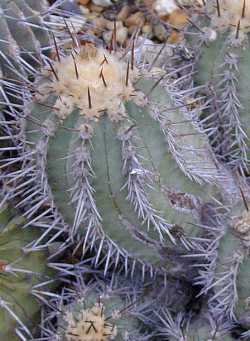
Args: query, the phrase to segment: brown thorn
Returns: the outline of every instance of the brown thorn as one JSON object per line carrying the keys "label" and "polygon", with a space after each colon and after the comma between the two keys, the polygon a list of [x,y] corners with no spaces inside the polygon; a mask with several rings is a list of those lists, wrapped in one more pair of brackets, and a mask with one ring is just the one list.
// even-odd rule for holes
{"label": "brown thorn", "polygon": [[135,39],[133,38],[132,42],[131,57],[131,70],[133,70],[134,66],[134,61],[135,47]]}
{"label": "brown thorn", "polygon": [[188,17],[187,21],[196,28],[199,32],[204,33],[202,30],[201,28],[200,30],[200,27],[190,19]]}
{"label": "brown thorn", "polygon": [[113,49],[113,37],[114,33],[112,30],[112,34],[110,42],[108,48],[109,53],[111,53]]}
{"label": "brown thorn", "polygon": [[244,0],[243,3],[242,13],[241,17],[244,18],[245,18],[246,10],[246,1]]}
{"label": "brown thorn", "polygon": [[74,64],[75,71],[76,75],[76,78],[79,79],[79,75],[77,66],[74,55],[73,54],[72,52],[71,54]]}
{"label": "brown thorn", "polygon": [[35,103],[39,105],[50,109],[59,111],[60,109],[54,106],[52,106],[39,102],[36,101]]}
{"label": "brown thorn", "polygon": [[51,60],[47,60],[51,69],[51,70],[53,73],[57,81],[59,81],[59,78],[51,62],[49,61]]}
{"label": "brown thorn", "polygon": [[73,39],[74,39],[73,41],[78,49],[79,47],[80,49],[80,44],[78,39],[77,32],[74,26],[72,21],[70,21],[71,27],[72,25],[73,33]]}
{"label": "brown thorn", "polygon": [[125,82],[126,86],[128,86],[129,76],[129,68],[130,64],[128,60],[127,66],[126,77],[126,81]]}
{"label": "brown thorn", "polygon": [[59,54],[58,45],[57,45],[55,36],[53,32],[52,33],[53,40],[55,47],[56,53],[58,61],[59,62],[61,62],[60,55]]}
{"label": "brown thorn", "polygon": [[247,211],[249,211],[249,209],[246,198],[240,186],[239,187],[240,191],[244,205]]}
{"label": "brown thorn", "polygon": [[219,0],[216,0],[216,4],[218,17],[221,17],[221,13]]}
{"label": "brown thorn", "polygon": [[91,96],[89,86],[88,89],[88,101],[89,109],[93,108],[92,107]]}
{"label": "brown thorn", "polygon": [[107,86],[107,84],[104,77],[103,72],[103,68],[102,68],[99,76],[101,77],[99,78],[102,78],[103,83],[106,88]]}
{"label": "brown thorn", "polygon": [[100,65],[101,66],[105,63],[109,64],[108,63],[108,61],[104,53],[104,58]]}
{"label": "brown thorn", "polygon": [[117,47],[117,43],[116,45],[117,39],[117,30],[116,19],[114,19],[114,25],[112,37],[113,45],[113,50],[116,51]]}
{"label": "brown thorn", "polygon": [[165,48],[166,46],[166,41],[162,46],[158,53],[157,53],[149,67],[148,71],[150,72],[152,68],[158,59]]}
{"label": "brown thorn", "polygon": [[237,26],[235,38],[238,39],[239,38],[240,26],[240,21],[239,19]]}
{"label": "brown thorn", "polygon": [[75,39],[71,31],[65,18],[63,18],[66,28],[69,34],[70,35],[73,42],[74,43],[75,43]]}
{"label": "brown thorn", "polygon": [[149,96],[161,81],[166,75],[167,74],[165,74],[161,76],[155,83],[147,94],[147,96]]}

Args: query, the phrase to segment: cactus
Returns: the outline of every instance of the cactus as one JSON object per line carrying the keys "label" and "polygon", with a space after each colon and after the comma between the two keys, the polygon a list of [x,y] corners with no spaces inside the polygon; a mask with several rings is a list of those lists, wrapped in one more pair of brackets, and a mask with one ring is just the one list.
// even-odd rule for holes
{"label": "cactus", "polygon": [[[80,250],[83,259],[91,251],[92,266],[100,267],[106,275],[117,270],[124,271],[126,276],[145,278],[160,273],[159,280],[163,287],[163,278],[190,279],[201,288],[200,293],[208,299],[208,321],[201,316],[187,324],[185,334],[181,329],[181,315],[176,316],[181,334],[172,335],[169,330],[176,325],[168,320],[166,330],[159,332],[160,337],[192,340],[198,328],[200,338],[215,337],[231,340],[236,324],[241,338],[249,336],[249,253],[248,204],[241,187],[235,189],[236,180],[216,158],[202,124],[207,128],[212,145],[218,157],[232,168],[247,174],[248,157],[247,132],[242,129],[243,124],[247,130],[247,78],[246,65],[248,50],[248,9],[245,2],[241,10],[242,19],[234,31],[229,24],[235,24],[234,8],[228,7],[226,16],[221,15],[229,1],[217,1],[217,17],[208,3],[206,16],[199,15],[195,24],[200,31],[192,34],[189,43],[201,49],[190,57],[185,46],[182,51],[186,51],[184,61],[178,60],[174,66],[165,62],[164,52],[153,51],[145,58],[144,46],[137,47],[134,36],[125,51],[117,47],[115,23],[111,44],[106,48],[80,38],[66,20],[63,44],[56,35],[51,34],[55,51],[48,57],[38,53],[43,70],[34,72],[35,84],[16,88],[23,96],[17,112],[15,103],[9,107],[13,121],[6,121],[3,132],[12,135],[14,146],[6,149],[11,153],[2,162],[4,171],[2,178],[9,197],[17,201],[27,220],[25,227],[34,226],[41,227],[44,231],[38,242],[33,245],[32,250],[39,250],[41,241],[50,238],[46,245],[58,238],[74,246],[74,255]],[[114,322],[118,327],[104,326],[104,305],[109,316],[113,304],[122,305],[122,299],[115,293],[110,302],[104,299],[103,306],[98,303],[98,295],[89,286],[83,290],[71,288],[61,295],[70,301],[65,304],[56,296],[52,296],[49,312],[42,325],[44,338],[75,339],[107,339],[102,331],[112,338],[138,340],[151,337],[147,334],[141,336],[137,315],[121,316]],[[193,66],[193,55],[195,60],[197,89],[190,88]],[[32,62],[23,47],[26,68]],[[95,328],[86,326],[86,321],[93,318]],[[241,193],[245,206],[244,211],[238,199]],[[132,332],[125,336],[124,322]],[[168,314],[156,314],[162,322]],[[53,328],[54,316],[57,316],[57,328]],[[196,90],[200,91],[198,101],[194,96]],[[200,107],[205,94],[208,100]],[[7,128],[13,124],[13,131]]]}
{"label": "cactus", "polygon": [[195,82],[199,85],[206,85],[205,91],[208,98],[208,109],[200,116],[209,132],[211,142],[217,155],[222,161],[227,163],[233,170],[237,170],[244,174],[248,174],[249,161],[249,116],[248,112],[249,104],[249,76],[248,63],[250,55],[249,36],[250,8],[248,1],[241,1],[222,0],[218,1],[208,1],[203,14],[197,15],[192,19],[196,27],[194,35],[188,37],[188,41],[195,50],[196,57],[195,70],[196,68]]}
{"label": "cactus", "polygon": [[5,341],[9,340],[30,339],[33,331],[39,318],[40,305],[35,296],[39,293],[41,289],[45,291],[45,285],[42,284],[51,280],[52,271],[47,268],[46,261],[48,255],[46,251],[30,252],[25,247],[39,237],[39,233],[34,229],[24,230],[21,228],[25,223],[25,219],[21,216],[17,215],[16,211],[7,206],[3,206],[0,211],[0,224],[1,228],[0,233],[1,244],[0,251],[0,262],[1,266],[0,271],[0,321],[1,326],[0,331],[0,336],[1,340]]}
{"label": "cactus", "polygon": [[202,219],[204,225],[209,223],[207,231],[203,236],[204,240],[197,247],[195,253],[191,256],[194,261],[199,274],[194,280],[194,284],[202,287],[198,296],[206,296],[208,300],[208,311],[216,322],[218,329],[222,328],[225,323],[229,326],[228,329],[233,333],[236,325],[239,330],[238,334],[242,336],[249,334],[250,327],[249,320],[249,299],[250,295],[249,276],[249,213],[246,199],[242,192],[245,206],[239,203],[227,207],[223,205],[216,208],[208,205]]}
{"label": "cactus", "polygon": [[[25,143],[23,158],[26,167],[36,169],[28,182],[34,184],[34,192],[40,193],[40,204],[34,196],[33,216],[44,202],[50,202],[51,209],[47,211],[55,215],[54,225],[58,222],[67,229],[72,239],[83,240],[83,251],[90,246],[97,246],[95,265],[104,260],[106,272],[110,264],[117,264],[120,258],[124,260],[125,268],[127,273],[128,261],[132,261],[132,274],[137,262],[142,268],[143,277],[147,266],[153,274],[152,264],[156,269],[169,270],[172,266],[165,261],[165,255],[177,240],[186,249],[191,248],[192,241],[186,236],[199,233],[194,226],[199,224],[199,215],[206,188],[206,196],[215,191],[213,185],[218,185],[222,182],[223,174],[208,144],[207,137],[197,123],[197,108],[187,110],[186,106],[187,96],[175,91],[175,87],[171,85],[164,69],[152,67],[136,61],[133,41],[130,53],[126,57],[114,45],[112,50],[88,44],[63,53],[57,45],[55,60],[44,60],[47,66],[35,86],[38,90],[32,96],[26,92],[25,117],[21,119]],[[32,205],[28,189],[23,185],[24,201]],[[22,173],[27,174],[25,167]]]}
{"label": "cactus", "polygon": [[249,221],[249,211],[239,205],[232,208],[231,217],[228,224],[224,229],[220,237],[220,241],[217,253],[217,261],[214,270],[214,277],[207,289],[213,289],[214,293],[209,299],[209,302],[216,316],[225,316],[233,321],[239,321],[243,328],[250,330],[250,309],[249,302],[250,298],[249,273],[250,262],[249,247],[250,234]]}

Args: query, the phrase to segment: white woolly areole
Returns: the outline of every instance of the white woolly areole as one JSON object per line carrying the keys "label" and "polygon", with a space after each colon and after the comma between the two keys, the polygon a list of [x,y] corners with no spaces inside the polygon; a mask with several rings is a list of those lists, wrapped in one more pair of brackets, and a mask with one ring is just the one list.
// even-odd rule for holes
{"label": "white woolly areole", "polygon": [[105,341],[114,340],[117,334],[117,328],[112,324],[105,321],[104,308],[102,304],[96,304],[90,309],[82,310],[77,318],[74,316],[73,312],[66,312],[65,316],[65,320],[67,324],[65,331],[65,336],[67,340],[72,341]]}
{"label": "white woolly areole", "polygon": [[133,85],[138,75],[138,69],[133,64],[133,69],[124,61],[118,53],[111,53],[106,50],[89,45],[83,48],[72,56],[72,55],[63,58],[59,61],[53,63],[53,71],[49,71],[53,81],[49,80],[40,86],[37,97],[42,93],[42,100],[52,93],[59,97],[55,105],[59,118],[64,119],[71,113],[74,108],[79,108],[81,114],[90,119],[98,119],[105,110],[112,121],[120,121],[125,115],[124,101],[128,100],[133,96],[134,101],[139,94],[135,92]]}

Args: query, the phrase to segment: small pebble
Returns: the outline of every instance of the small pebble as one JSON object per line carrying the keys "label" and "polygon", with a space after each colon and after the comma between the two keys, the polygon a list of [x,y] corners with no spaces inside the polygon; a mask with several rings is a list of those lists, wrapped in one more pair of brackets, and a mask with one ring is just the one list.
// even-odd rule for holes
{"label": "small pebble", "polygon": [[[106,22],[106,27],[107,29],[112,30],[114,29],[114,21],[112,21],[106,20],[107,24]],[[123,25],[122,21],[116,21],[116,28],[118,29],[123,27]]]}
{"label": "small pebble", "polygon": [[77,2],[78,4],[83,6],[87,5],[90,1],[91,0],[78,0]]}
{"label": "small pebble", "polygon": [[166,41],[168,37],[168,33],[165,27],[161,24],[157,24],[153,27],[153,31],[154,33],[156,38],[161,42]]}
{"label": "small pebble", "polygon": [[117,28],[116,38],[117,42],[121,45],[122,45],[126,42],[128,35],[128,29],[126,27],[122,27],[118,29]]}
{"label": "small pebble", "polygon": [[89,20],[93,20],[99,16],[99,13],[91,12],[89,12],[86,16],[87,19]]}
{"label": "small pebble", "polygon": [[139,11],[129,16],[125,21],[126,26],[131,27],[129,26],[133,26],[142,27],[144,25],[145,19],[144,14],[141,12]]}
{"label": "small pebble", "polygon": [[125,5],[125,7],[124,5],[120,11],[117,16],[117,20],[120,20],[124,22],[127,18],[129,16],[130,10],[129,6]]}
{"label": "small pebble", "polygon": [[109,0],[92,0],[93,3],[98,6],[105,7],[111,6],[113,3]]}
{"label": "small pebble", "polygon": [[138,29],[138,26],[134,25],[132,25],[128,27],[128,31],[129,35],[131,35],[135,33]]}
{"label": "small pebble", "polygon": [[154,4],[153,3],[153,8],[157,13],[160,17],[163,16],[170,14],[174,11],[178,9],[178,7],[175,2],[174,0],[156,0]]}
{"label": "small pebble", "polygon": [[180,9],[178,9],[174,11],[169,15],[168,22],[172,25],[177,28],[181,28],[184,27],[188,20],[188,17],[186,13]]}
{"label": "small pebble", "polygon": [[103,38],[106,44],[109,44],[111,42],[112,36],[112,31],[107,31],[103,33]]}
{"label": "small pebble", "polygon": [[79,6],[81,12],[84,16],[90,13],[89,9],[88,8],[88,7],[83,6]]}
{"label": "small pebble", "polygon": [[104,11],[104,7],[96,5],[92,3],[90,6],[90,11],[94,12],[101,13]]}
{"label": "small pebble", "polygon": [[168,43],[171,44],[175,44],[179,42],[183,39],[183,35],[179,32],[175,30],[173,30],[169,36],[167,40]]}
{"label": "small pebble", "polygon": [[152,28],[150,24],[145,24],[142,28],[142,32],[145,34],[152,34]]}
{"label": "small pebble", "polygon": [[107,28],[107,23],[108,25],[109,21],[102,17],[98,17],[94,19],[93,22],[93,27],[97,28],[98,29],[102,30],[106,28]]}

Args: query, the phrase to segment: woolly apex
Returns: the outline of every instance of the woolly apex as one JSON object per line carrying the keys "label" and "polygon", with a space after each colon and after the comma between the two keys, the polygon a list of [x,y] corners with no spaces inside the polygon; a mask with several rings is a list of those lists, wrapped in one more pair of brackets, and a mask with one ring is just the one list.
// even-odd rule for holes
{"label": "woolly apex", "polygon": [[125,115],[125,108],[123,103],[132,97],[134,102],[142,100],[141,94],[135,91],[133,84],[137,78],[138,74],[138,70],[132,61],[125,62],[119,52],[113,51],[111,52],[102,48],[97,48],[90,43],[78,50],[73,50],[70,56],[62,57],[57,61],[51,63],[49,69],[44,73],[47,77],[38,88],[37,99],[42,100],[51,94],[55,94],[58,98],[55,104],[55,108],[60,119],[64,119],[71,113],[74,108],[80,109],[80,113],[89,119],[93,119],[97,120],[106,111],[111,121],[120,121]]}
{"label": "woolly apex", "polygon": [[106,309],[102,303],[96,303],[92,308],[83,310],[82,309],[78,316],[74,316],[74,312],[67,311],[65,315],[65,319],[67,322],[67,327],[65,330],[65,334],[66,340],[75,341],[103,341],[114,340],[117,334],[117,328],[112,324],[105,321],[104,309]]}

